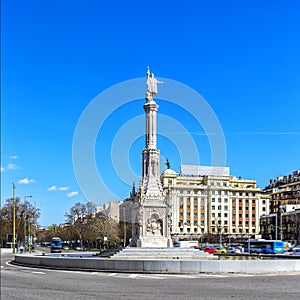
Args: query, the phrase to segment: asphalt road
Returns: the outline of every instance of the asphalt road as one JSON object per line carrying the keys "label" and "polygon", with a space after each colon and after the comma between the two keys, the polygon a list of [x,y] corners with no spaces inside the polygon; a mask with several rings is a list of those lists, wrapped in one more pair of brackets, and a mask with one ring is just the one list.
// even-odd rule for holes
{"label": "asphalt road", "polygon": [[114,300],[119,299],[138,300],[152,299],[150,300],[169,299],[179,300],[188,299],[290,299],[299,299],[300,291],[300,274],[273,275],[208,275],[171,275],[149,274],[108,273],[98,272],[85,272],[65,271],[31,268],[10,265],[9,261],[13,258],[11,254],[2,254],[1,259],[1,299],[13,300],[24,299],[38,300],[59,299],[67,300],[72,299],[107,299]]}

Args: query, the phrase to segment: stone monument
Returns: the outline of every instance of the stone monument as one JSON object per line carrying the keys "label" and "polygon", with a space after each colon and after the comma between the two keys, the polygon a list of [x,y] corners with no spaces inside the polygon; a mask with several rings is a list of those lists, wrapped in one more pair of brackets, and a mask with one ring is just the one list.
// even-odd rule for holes
{"label": "stone monument", "polygon": [[157,148],[156,115],[159,107],[153,98],[158,94],[157,85],[162,83],[155,78],[148,66],[147,77],[147,83],[146,102],[144,108],[146,115],[146,130],[145,137],[146,147],[142,153],[142,177],[140,181],[140,185],[138,191],[132,195],[133,199],[132,216],[132,236],[131,245],[142,248],[149,247],[153,247],[157,248],[164,247],[172,247],[172,243],[170,231],[171,225],[171,211],[168,196],[164,193],[160,179],[160,152]]}

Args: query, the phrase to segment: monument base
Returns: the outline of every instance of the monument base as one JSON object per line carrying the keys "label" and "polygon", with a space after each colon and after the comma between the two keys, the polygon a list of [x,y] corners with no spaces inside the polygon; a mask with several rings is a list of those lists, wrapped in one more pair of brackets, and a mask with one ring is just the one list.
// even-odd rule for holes
{"label": "monument base", "polygon": [[140,237],[137,241],[137,247],[144,248],[169,248],[173,247],[172,240],[173,239],[169,239],[166,237],[146,236],[144,237]]}

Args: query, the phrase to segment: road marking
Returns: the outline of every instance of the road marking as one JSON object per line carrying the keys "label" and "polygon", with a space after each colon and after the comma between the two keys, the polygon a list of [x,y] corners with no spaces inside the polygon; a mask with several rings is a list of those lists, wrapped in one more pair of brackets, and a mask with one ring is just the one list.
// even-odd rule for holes
{"label": "road marking", "polygon": [[4,268],[4,266],[1,266],[1,268]]}
{"label": "road marking", "polygon": [[46,273],[42,272],[34,271],[30,272],[33,274],[37,274],[46,275]]}
{"label": "road marking", "polygon": [[131,274],[130,273],[129,278],[135,278],[139,275],[137,274]]}
{"label": "road marking", "polygon": [[116,273],[112,273],[108,274],[108,276],[116,276],[118,274]]}

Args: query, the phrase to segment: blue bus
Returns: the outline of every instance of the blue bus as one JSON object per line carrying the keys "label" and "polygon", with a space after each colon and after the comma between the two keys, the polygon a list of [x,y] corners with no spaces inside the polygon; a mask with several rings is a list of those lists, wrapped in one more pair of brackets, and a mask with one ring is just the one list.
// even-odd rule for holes
{"label": "blue bus", "polygon": [[[250,239],[250,240],[244,242],[244,252],[267,254],[284,253],[284,242],[280,240],[262,240]],[[249,245],[250,247],[250,252],[249,249]]]}
{"label": "blue bus", "polygon": [[51,253],[61,253],[63,248],[63,244],[61,238],[57,237],[53,237],[51,240],[50,249]]}

